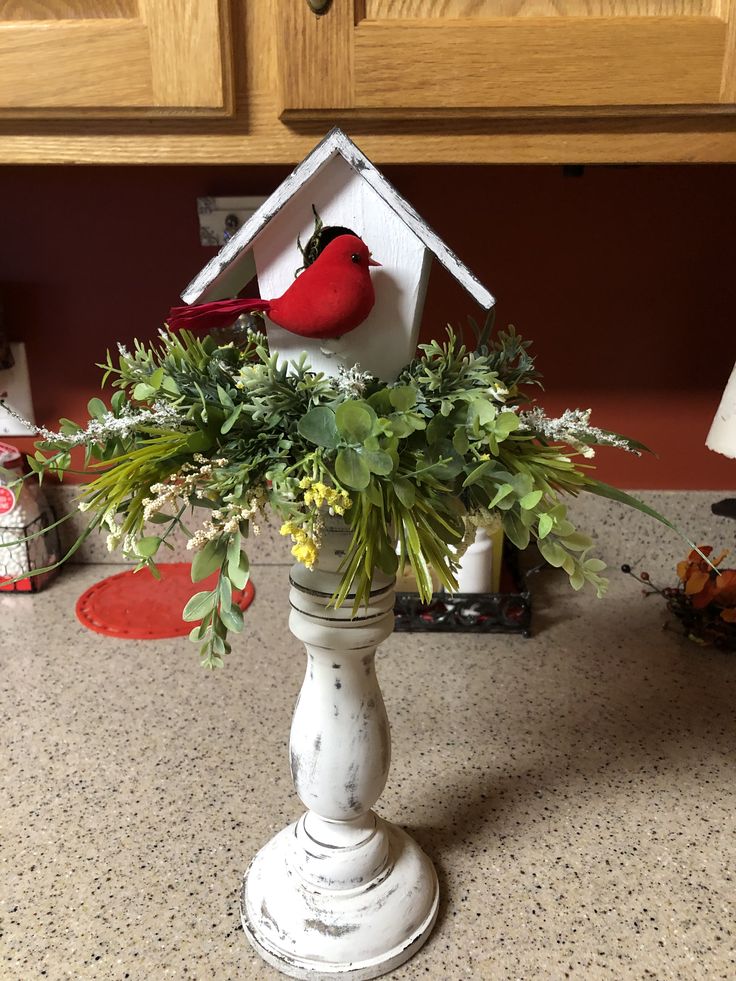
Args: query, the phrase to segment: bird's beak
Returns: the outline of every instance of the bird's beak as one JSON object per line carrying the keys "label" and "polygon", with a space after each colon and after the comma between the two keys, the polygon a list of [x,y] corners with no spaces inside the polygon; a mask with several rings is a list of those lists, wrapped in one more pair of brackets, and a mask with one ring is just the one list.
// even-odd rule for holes
{"label": "bird's beak", "polygon": [[368,266],[380,267],[383,265],[382,264],[371,257],[369,257],[368,262]]}

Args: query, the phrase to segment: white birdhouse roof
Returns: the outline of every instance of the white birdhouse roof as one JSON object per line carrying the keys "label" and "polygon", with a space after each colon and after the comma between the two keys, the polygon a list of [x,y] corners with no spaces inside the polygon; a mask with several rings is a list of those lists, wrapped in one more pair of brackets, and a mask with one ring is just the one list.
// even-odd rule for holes
{"label": "white birdhouse roof", "polygon": [[314,149],[294,170],[192,281],[182,294],[182,299],[187,303],[233,296],[255,275],[252,253],[253,246],[287,202],[327,164],[338,155],[369,185],[391,211],[395,213],[423,244],[484,309],[490,309],[495,303],[494,297],[416,212],[383,175],[339,128],[333,128]]}

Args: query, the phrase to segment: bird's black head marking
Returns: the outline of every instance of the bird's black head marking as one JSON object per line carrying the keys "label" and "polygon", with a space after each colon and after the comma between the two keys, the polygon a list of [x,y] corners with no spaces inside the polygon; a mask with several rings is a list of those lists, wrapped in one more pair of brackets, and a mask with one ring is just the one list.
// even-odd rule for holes
{"label": "bird's black head marking", "polygon": [[[297,245],[302,255],[303,265],[297,270],[296,276],[316,260],[328,244],[341,235],[351,235],[359,237],[352,229],[342,226],[324,226],[313,204],[312,209],[315,220],[315,226],[313,234],[303,247],[298,239]],[[353,262],[360,263],[360,256],[351,258]]]}

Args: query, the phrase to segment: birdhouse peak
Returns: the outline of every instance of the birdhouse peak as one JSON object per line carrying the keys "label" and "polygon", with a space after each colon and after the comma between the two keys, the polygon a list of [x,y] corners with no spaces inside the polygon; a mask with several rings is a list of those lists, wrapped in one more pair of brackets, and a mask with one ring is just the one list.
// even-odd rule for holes
{"label": "birdhouse peak", "polygon": [[414,209],[339,127],[334,127],[325,136],[250,218],[241,227],[183,291],[182,298],[187,304],[233,296],[254,276],[252,249],[260,237],[266,234],[270,225],[279,215],[290,200],[316,178],[325,167],[338,156],[371,187],[376,194],[484,309],[490,309],[495,301],[492,295],[418,214]]}

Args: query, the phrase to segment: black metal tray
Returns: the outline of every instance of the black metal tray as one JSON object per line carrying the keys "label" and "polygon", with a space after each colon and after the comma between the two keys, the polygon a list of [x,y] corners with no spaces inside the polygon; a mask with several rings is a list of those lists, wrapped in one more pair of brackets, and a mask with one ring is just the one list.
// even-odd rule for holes
{"label": "black metal tray", "polygon": [[531,618],[532,610],[531,595],[527,587],[526,578],[520,569],[517,551],[505,543],[500,592],[494,593],[450,593],[442,590],[434,594],[429,603],[422,603],[417,593],[397,592],[395,610],[395,631],[501,633],[519,633],[526,637],[531,636]]}

